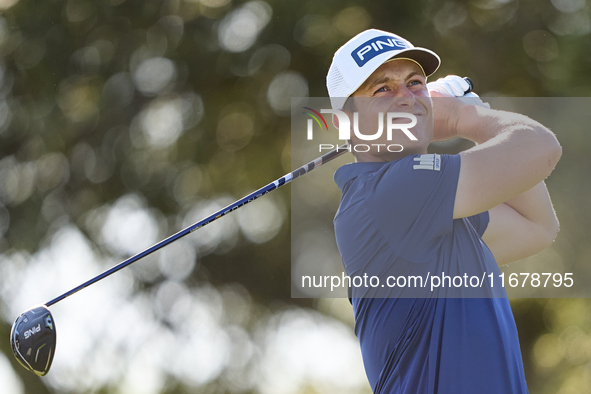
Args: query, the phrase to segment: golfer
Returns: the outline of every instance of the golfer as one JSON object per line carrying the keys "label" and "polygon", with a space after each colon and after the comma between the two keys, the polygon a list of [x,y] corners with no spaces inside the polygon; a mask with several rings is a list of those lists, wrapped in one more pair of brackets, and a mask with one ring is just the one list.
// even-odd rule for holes
{"label": "golfer", "polygon": [[[335,54],[326,79],[332,106],[359,120],[357,130],[351,130],[351,145],[356,161],[338,168],[334,177],[343,195],[334,222],[337,243],[347,275],[351,277],[367,275],[381,282],[351,288],[356,332],[360,344],[365,370],[374,393],[503,394],[528,392],[515,322],[507,296],[498,279],[499,266],[537,253],[550,245],[558,233],[558,223],[544,182],[561,157],[561,147],[551,131],[529,117],[470,104],[450,96],[461,96],[468,84],[460,78],[449,76],[427,86],[427,79],[440,65],[440,58],[430,50],[415,47],[406,40],[391,33],[372,29],[361,33],[342,46]],[[448,140],[459,136],[475,142],[476,146],[455,155],[428,154],[427,149],[432,141]],[[380,124],[376,114],[395,113],[389,118],[393,124],[417,122],[409,131],[414,140],[399,127],[379,133]],[[415,283],[400,287],[400,279],[412,276],[439,280],[439,286],[422,288]],[[450,278],[465,277],[494,278],[476,289],[465,284],[454,286]]]}

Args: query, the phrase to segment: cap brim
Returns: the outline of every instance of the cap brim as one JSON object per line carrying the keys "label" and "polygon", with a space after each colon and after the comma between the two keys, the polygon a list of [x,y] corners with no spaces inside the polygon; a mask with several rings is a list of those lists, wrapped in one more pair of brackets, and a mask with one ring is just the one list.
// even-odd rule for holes
{"label": "cap brim", "polygon": [[433,52],[427,49],[423,48],[415,48],[417,47],[406,50],[404,50],[391,57],[390,60],[398,58],[408,58],[414,60],[422,67],[426,77],[432,75],[439,67],[441,62],[439,56]]}

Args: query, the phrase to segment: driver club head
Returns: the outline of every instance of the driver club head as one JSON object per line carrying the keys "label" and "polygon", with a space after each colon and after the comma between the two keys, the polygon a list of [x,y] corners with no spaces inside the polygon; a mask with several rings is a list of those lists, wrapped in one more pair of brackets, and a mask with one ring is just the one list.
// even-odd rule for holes
{"label": "driver club head", "polygon": [[17,360],[28,370],[40,376],[46,375],[49,371],[54,356],[56,344],[56,330],[54,320],[49,310],[46,306],[42,305],[31,309],[23,313],[17,318],[12,327],[10,336],[11,346],[13,352]]}

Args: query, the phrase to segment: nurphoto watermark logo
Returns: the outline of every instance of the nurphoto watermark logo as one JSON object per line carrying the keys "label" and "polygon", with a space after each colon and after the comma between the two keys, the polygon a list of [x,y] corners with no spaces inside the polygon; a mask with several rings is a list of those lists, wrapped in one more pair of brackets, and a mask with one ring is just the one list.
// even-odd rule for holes
{"label": "nurphoto watermark logo", "polygon": [[[386,138],[388,142],[392,141],[395,132],[401,132],[412,141],[418,141],[409,129],[413,128],[417,123],[417,119],[414,114],[403,112],[380,112],[376,114],[378,122],[377,129],[374,134],[361,133],[359,125],[359,112],[353,112],[353,119],[351,120],[349,114],[341,110],[333,109],[320,109],[320,111],[315,110],[310,107],[302,107],[304,114],[310,117],[307,121],[306,132],[306,138],[310,141],[314,139],[314,129],[318,128],[322,131],[329,131],[328,123],[326,119],[322,114],[330,114],[332,118],[329,118],[338,130],[338,139],[346,142],[351,139],[351,131],[360,141],[367,141],[367,143],[357,143],[353,146],[350,145],[346,148],[350,151],[361,152],[367,152],[372,149],[388,151],[389,152],[402,152],[404,148],[400,143],[372,143],[370,142],[382,139],[383,134],[386,133]],[[328,151],[338,148],[340,144],[318,143],[319,152]],[[333,123],[333,118],[338,121]]]}

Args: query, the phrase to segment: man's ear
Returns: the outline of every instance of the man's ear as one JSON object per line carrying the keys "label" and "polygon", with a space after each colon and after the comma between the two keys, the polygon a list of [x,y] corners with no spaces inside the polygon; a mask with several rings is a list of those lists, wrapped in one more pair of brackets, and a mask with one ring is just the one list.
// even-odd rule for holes
{"label": "man's ear", "polygon": [[336,128],[338,129],[339,128],[339,124],[338,117],[337,118],[336,114],[333,114],[332,118],[332,122],[335,127]]}

